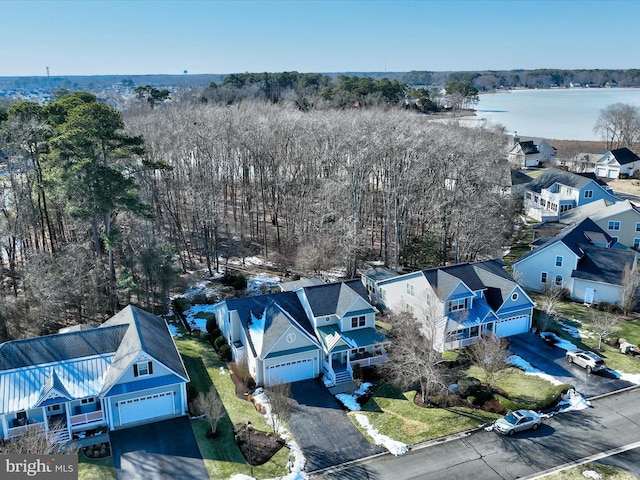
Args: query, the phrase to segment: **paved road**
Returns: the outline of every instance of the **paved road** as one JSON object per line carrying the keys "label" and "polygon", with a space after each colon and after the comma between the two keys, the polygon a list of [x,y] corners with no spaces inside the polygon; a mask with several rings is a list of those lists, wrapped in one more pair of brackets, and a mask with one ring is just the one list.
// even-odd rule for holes
{"label": "paved road", "polygon": [[384,452],[385,450],[368,442],[347,416],[345,411],[334,397],[318,379],[297,382],[291,383],[292,397],[296,403],[288,422],[289,427],[303,452],[306,458],[306,471],[310,472]]}
{"label": "paved road", "polygon": [[444,479],[511,480],[518,478],[534,477],[538,473],[604,452],[627,446],[630,450],[608,458],[607,462],[623,465],[637,461],[640,447],[640,406],[637,401],[640,391],[633,390],[598,399],[592,403],[594,408],[557,415],[549,419],[536,431],[525,432],[511,437],[502,436],[494,432],[479,431],[463,438],[424,448],[417,448],[400,458],[387,455],[371,459],[347,468],[321,472],[313,477],[325,479],[374,480]]}
{"label": "paved road", "polygon": [[585,369],[568,363],[565,357],[565,350],[550,345],[539,337],[530,333],[509,337],[510,349],[513,353],[521,357],[540,370],[555,377],[562,382],[573,385],[576,390],[588,398],[620,390],[632,386],[629,382],[619,379],[609,371],[596,374],[588,374]]}

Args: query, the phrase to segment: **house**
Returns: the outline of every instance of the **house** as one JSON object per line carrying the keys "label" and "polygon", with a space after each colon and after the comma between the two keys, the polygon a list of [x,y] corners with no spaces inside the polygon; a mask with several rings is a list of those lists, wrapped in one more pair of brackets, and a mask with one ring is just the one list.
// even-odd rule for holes
{"label": "house", "polygon": [[637,250],[640,249],[640,210],[635,204],[628,200],[621,201],[614,204],[608,204],[601,200],[570,211],[560,217],[559,222],[560,227],[570,226],[579,223],[586,218],[590,218],[597,225],[619,243],[627,247],[633,248]]}
{"label": "house", "polygon": [[626,147],[609,151],[598,160],[595,165],[595,173],[598,177],[613,178],[628,178],[634,175],[635,171],[640,170],[640,158]]}
{"label": "house", "polygon": [[592,174],[577,174],[554,168],[550,168],[541,175],[525,186],[524,203],[524,209],[526,215],[540,221],[557,221],[560,215],[570,210],[601,199],[613,204],[619,200],[607,186],[604,182],[598,179]]}
{"label": "house", "polygon": [[556,149],[549,144],[545,139],[537,140],[531,140],[523,141],[516,135],[513,140],[513,144],[507,154],[507,158],[510,165],[517,168],[539,167],[555,160]]}
{"label": "house", "polygon": [[422,327],[425,334],[432,339],[434,347],[440,351],[464,347],[474,343],[484,334],[491,333],[501,337],[527,332],[531,327],[534,302],[504,269],[504,263],[498,259],[480,262],[459,264],[419,271],[394,277],[379,282],[380,293],[389,310],[395,313],[406,312],[412,313]]}
{"label": "house", "polygon": [[227,300],[217,303],[214,308],[219,328],[231,346],[233,361],[246,362],[251,374],[259,385],[269,386],[278,383],[285,383],[318,377],[322,373],[330,384],[352,381],[353,365],[370,366],[386,361],[385,337],[375,329],[376,310],[368,301],[366,291],[359,279],[341,282],[304,286],[292,291]]}
{"label": "house", "polygon": [[186,385],[189,377],[164,319],[129,305],[97,328],[77,329],[64,333],[7,342],[0,345],[0,436],[5,440],[22,435],[32,428],[55,433],[60,441],[81,437],[90,429],[114,430],[184,415],[187,411]]}
{"label": "house", "polygon": [[556,159],[556,165],[569,171],[576,173],[594,173],[596,163],[602,156],[604,152],[598,153],[583,152],[575,154],[572,158],[560,158]]}
{"label": "house", "polygon": [[611,236],[588,217],[578,224],[567,228],[554,238],[548,240],[514,263],[513,268],[514,276],[523,287],[529,291],[542,292],[550,285],[566,289],[571,299],[589,304],[603,302],[620,304],[623,271],[626,266],[636,266],[636,252],[621,245]]}
{"label": "house", "polygon": [[370,299],[373,303],[384,310],[386,308],[383,300],[380,295],[379,282],[391,278],[398,276],[398,273],[385,267],[372,267],[361,272],[361,280],[367,291]]}

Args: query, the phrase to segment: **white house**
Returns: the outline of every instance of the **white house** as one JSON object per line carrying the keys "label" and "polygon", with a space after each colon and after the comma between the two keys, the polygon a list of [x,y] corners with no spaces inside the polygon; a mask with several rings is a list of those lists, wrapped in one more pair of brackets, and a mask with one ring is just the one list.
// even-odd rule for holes
{"label": "white house", "polygon": [[379,282],[380,293],[390,312],[409,312],[417,319],[425,334],[432,339],[434,347],[441,351],[463,347],[474,343],[484,334],[490,333],[503,337],[526,332],[531,328],[532,314],[535,303],[504,269],[504,265],[499,259],[481,262],[460,264],[419,271],[394,277]]}
{"label": "white house", "polygon": [[509,164],[518,168],[538,167],[555,160],[556,149],[549,144],[546,140],[542,139],[537,142],[533,140],[524,141],[516,136],[512,146],[508,152],[507,156]]}
{"label": "white house", "polygon": [[114,430],[184,415],[187,411],[186,383],[190,380],[164,319],[129,305],[97,328],[81,329],[59,334],[6,342],[0,345],[0,437],[5,440],[22,435],[32,428],[54,433],[60,442],[83,436],[83,432],[92,429]]}
{"label": "white house", "polygon": [[610,203],[615,203],[619,200],[607,186],[604,182],[598,179],[592,174],[576,174],[553,168],[549,168],[548,170],[525,186],[524,201],[525,215],[541,221],[557,221],[560,215],[570,210],[598,200],[604,200]]}
{"label": "white house", "polygon": [[595,172],[598,177],[615,178],[630,178],[636,171],[640,170],[640,157],[625,147],[609,151],[598,160],[595,165]]}
{"label": "white house", "polygon": [[384,302],[380,295],[379,282],[398,276],[398,273],[385,267],[372,267],[361,272],[361,280],[367,291],[372,302],[380,308],[386,309]]}
{"label": "white house", "polygon": [[514,276],[523,287],[530,291],[543,292],[548,284],[567,289],[572,300],[589,304],[603,302],[620,305],[622,276],[625,266],[635,266],[637,260],[635,251],[626,248],[620,244],[592,220],[588,218],[578,224],[567,228],[558,235],[524,256],[513,265]]}
{"label": "white house", "polygon": [[385,338],[375,327],[376,310],[368,301],[366,291],[359,279],[347,281],[301,287],[293,291],[227,300],[218,303],[214,307],[218,325],[231,346],[233,359],[237,361],[246,361],[250,372],[258,384],[268,386],[277,383],[285,383],[314,378],[323,373],[331,384],[352,381],[353,364],[357,363],[365,367],[386,361]]}

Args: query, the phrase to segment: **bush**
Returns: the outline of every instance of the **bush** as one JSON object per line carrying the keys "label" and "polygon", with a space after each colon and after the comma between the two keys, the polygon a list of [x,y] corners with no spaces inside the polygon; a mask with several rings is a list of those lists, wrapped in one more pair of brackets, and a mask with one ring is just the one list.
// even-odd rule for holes
{"label": "bush", "polygon": [[191,305],[190,301],[185,298],[177,298],[175,302],[180,312],[183,312],[191,308],[192,304]]}
{"label": "bush", "polygon": [[[217,338],[220,334],[220,331],[217,326],[217,320],[215,314],[209,314],[208,316],[207,314],[206,325],[206,330],[213,338]],[[213,335],[214,330],[218,330],[218,335]]]}
{"label": "bush", "polygon": [[190,302],[192,305],[196,305],[207,304],[208,302],[206,294],[202,293],[196,293],[189,298]]}
{"label": "bush", "polygon": [[231,361],[231,347],[225,343],[225,344],[221,346],[218,353],[221,360],[226,361]]}
{"label": "bush", "polygon": [[464,377],[458,381],[458,392],[461,397],[467,397],[473,395],[477,392],[481,390],[482,386],[480,380],[474,377]]}
{"label": "bush", "polygon": [[225,345],[226,345],[226,338],[223,336],[218,336],[214,341],[214,348],[219,352],[222,346]]}
{"label": "bush", "polygon": [[230,286],[237,290],[245,290],[247,287],[247,278],[241,273],[227,271],[221,279],[221,283],[225,286]]}
{"label": "bush", "polygon": [[356,363],[357,364],[353,364],[352,368],[353,378],[359,380],[363,379],[363,372],[362,368],[360,364]]}

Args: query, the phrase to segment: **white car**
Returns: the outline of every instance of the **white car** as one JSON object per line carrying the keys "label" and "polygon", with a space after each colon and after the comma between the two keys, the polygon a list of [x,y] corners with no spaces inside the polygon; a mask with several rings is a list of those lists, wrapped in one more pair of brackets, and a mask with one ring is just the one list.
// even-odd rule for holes
{"label": "white car", "polygon": [[606,366],[604,360],[596,354],[589,351],[578,350],[576,351],[566,351],[566,358],[569,363],[573,363],[581,367],[585,368],[588,373],[596,372],[605,370]]}
{"label": "white car", "polygon": [[504,418],[496,420],[493,427],[500,433],[512,436],[516,432],[522,431],[530,429],[536,430],[542,424],[542,415],[534,411],[522,409],[514,411],[506,415]]}

